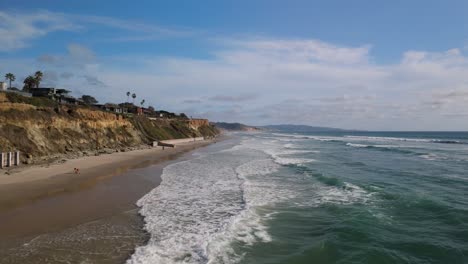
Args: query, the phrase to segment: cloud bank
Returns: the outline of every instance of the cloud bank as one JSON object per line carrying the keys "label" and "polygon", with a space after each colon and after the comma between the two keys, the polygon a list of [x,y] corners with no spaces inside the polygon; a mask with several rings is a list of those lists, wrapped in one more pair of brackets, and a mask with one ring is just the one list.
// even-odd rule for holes
{"label": "cloud bank", "polygon": [[[145,98],[149,105],[194,116],[207,117],[215,121],[238,121],[256,125],[289,123],[331,126],[346,128],[381,130],[468,130],[468,124],[460,119],[468,115],[468,58],[458,48],[437,52],[410,50],[403,53],[396,63],[382,64],[372,57],[372,43],[353,46],[313,39],[301,39],[213,36],[204,40],[214,47],[203,59],[185,57],[130,53],[101,56],[90,47],[79,43],[69,43],[64,54],[44,54],[34,59],[0,60],[2,64],[8,65],[18,73],[19,79],[38,68],[46,72],[47,82],[73,90],[76,95],[93,94],[101,101],[126,101],[126,91],[136,92],[138,100]],[[56,31],[70,31],[85,35],[90,25],[115,28],[128,33],[121,36],[121,40],[147,36],[154,37],[199,37],[191,31],[176,30],[154,25],[128,23],[122,20],[105,17],[67,15],[42,11],[34,14],[10,15],[0,11],[0,18],[10,20],[0,25],[0,33],[8,37],[2,40],[1,52],[26,47],[31,40],[38,39]]]}

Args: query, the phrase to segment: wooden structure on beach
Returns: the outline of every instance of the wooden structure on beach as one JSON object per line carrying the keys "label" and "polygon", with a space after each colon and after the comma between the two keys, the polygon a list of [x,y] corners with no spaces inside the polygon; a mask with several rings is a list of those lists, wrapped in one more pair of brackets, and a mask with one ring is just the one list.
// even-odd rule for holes
{"label": "wooden structure on beach", "polygon": [[16,152],[9,152],[3,153],[5,152],[0,153],[0,169],[7,167],[18,166],[20,163],[20,152],[18,151],[14,151]]}
{"label": "wooden structure on beach", "polygon": [[194,138],[189,138],[175,139],[158,141],[154,141],[153,143],[153,147],[159,146],[164,147],[169,147],[174,148],[178,144],[191,142],[200,141],[202,141],[206,139],[203,137],[196,137]]}

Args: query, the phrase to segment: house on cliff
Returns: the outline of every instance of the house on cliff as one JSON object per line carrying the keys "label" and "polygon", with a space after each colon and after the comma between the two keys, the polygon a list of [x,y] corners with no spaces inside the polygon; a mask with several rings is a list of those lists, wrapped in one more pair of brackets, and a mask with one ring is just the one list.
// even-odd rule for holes
{"label": "house on cliff", "polygon": [[7,83],[3,82],[0,82],[0,91],[6,91],[7,89]]}
{"label": "house on cliff", "polygon": [[126,114],[129,112],[127,107],[125,107],[115,104],[109,103],[105,103],[107,104],[95,104],[94,106],[100,109],[105,111],[112,112],[119,114]]}
{"label": "house on cliff", "polygon": [[34,88],[30,91],[33,97],[44,97],[58,102],[61,104],[74,104],[72,105],[84,104],[81,100],[69,95],[70,91],[66,90],[67,89],[46,88]]}

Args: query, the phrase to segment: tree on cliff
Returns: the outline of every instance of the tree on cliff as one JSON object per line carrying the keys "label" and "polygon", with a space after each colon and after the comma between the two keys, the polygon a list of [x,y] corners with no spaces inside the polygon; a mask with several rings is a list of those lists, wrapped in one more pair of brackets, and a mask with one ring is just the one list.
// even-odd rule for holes
{"label": "tree on cliff", "polygon": [[83,95],[81,98],[85,104],[90,105],[99,103],[98,102],[93,96],[87,95]]}
{"label": "tree on cliff", "polygon": [[131,94],[129,91],[126,93],[127,97],[127,102],[129,102],[129,98]]}
{"label": "tree on cliff", "polygon": [[26,77],[23,83],[24,83],[23,91],[28,92],[30,92],[32,88],[33,88],[36,83],[36,79],[32,76],[27,76],[29,77]]}
{"label": "tree on cliff", "polygon": [[40,82],[41,82],[43,77],[43,73],[40,71],[36,71],[34,76],[36,88],[39,88]]}
{"label": "tree on cliff", "polygon": [[15,81],[16,79],[15,75],[11,73],[7,73],[5,76],[6,80],[10,81],[9,82],[9,87],[11,90],[12,86],[11,85],[12,81]]}
{"label": "tree on cliff", "polygon": [[134,93],[132,94],[133,102],[134,103],[135,102],[136,94]]}

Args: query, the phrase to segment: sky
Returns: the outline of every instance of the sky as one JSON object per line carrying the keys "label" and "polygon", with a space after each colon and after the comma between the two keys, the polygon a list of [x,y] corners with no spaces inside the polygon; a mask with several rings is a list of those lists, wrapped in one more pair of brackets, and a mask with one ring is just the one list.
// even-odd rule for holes
{"label": "sky", "polygon": [[238,122],[254,125],[279,124],[297,124],[371,130],[468,130],[468,0],[433,1],[331,0],[326,1],[226,0],[118,1],[64,0],[0,0],[0,76],[12,71],[18,80],[12,85],[21,88],[23,79],[38,70],[44,72],[43,86],[69,89],[75,97],[92,94],[102,103],[127,101],[126,91],[137,94],[136,103],[145,100],[145,105],[215,121]]}

